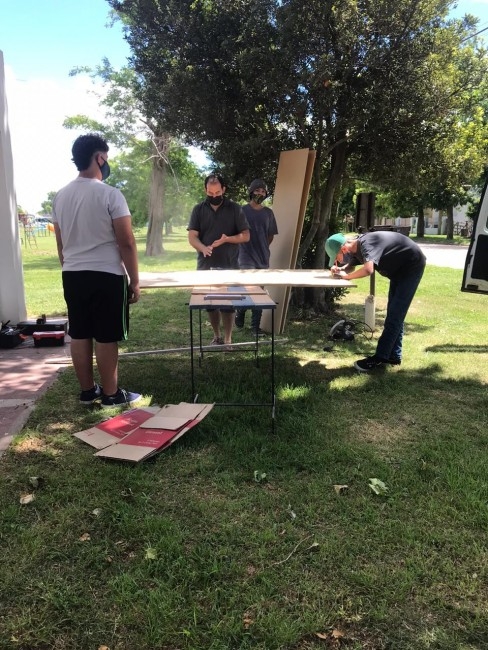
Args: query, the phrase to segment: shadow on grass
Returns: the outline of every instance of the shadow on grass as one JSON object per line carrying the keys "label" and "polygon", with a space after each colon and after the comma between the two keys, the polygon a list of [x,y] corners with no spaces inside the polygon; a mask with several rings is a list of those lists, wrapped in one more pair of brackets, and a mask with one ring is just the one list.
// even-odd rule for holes
{"label": "shadow on grass", "polygon": [[61,270],[58,258],[50,254],[43,253],[39,253],[39,257],[29,259],[28,261],[24,261],[23,266],[24,272],[33,272],[40,271],[44,272],[49,271],[56,271],[61,278]]}
{"label": "shadow on grass", "polygon": [[425,348],[426,352],[433,352],[450,353],[454,352],[469,353],[488,353],[488,345],[464,345],[448,344],[439,345],[431,346]]}

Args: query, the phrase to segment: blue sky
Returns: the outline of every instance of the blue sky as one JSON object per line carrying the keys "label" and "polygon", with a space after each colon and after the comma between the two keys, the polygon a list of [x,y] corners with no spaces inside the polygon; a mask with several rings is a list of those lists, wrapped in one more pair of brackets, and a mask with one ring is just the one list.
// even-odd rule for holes
{"label": "blue sky", "polygon": [[460,17],[466,14],[471,14],[479,18],[479,22],[478,29],[483,29],[484,27],[488,27],[488,0],[459,0],[456,8],[451,11],[451,16],[456,17]]}
{"label": "blue sky", "polygon": [[109,21],[110,5],[104,0],[8,0],[0,0],[0,48],[3,52],[5,63],[13,67],[18,78],[27,81],[34,78],[48,76],[52,79],[65,80],[72,68],[84,65],[95,67],[105,55],[116,68],[125,64],[130,51],[123,37],[120,22],[111,28],[105,26]]}
{"label": "blue sky", "polygon": [[84,75],[69,77],[69,71],[78,66],[96,67],[106,56],[116,69],[126,64],[130,51],[124,40],[120,23],[108,28],[110,5],[102,0],[0,0],[0,50],[3,54],[7,103],[14,167],[14,180],[18,204],[31,213],[38,212],[49,191],[57,190],[76,176],[76,170],[70,159],[72,142],[79,132],[65,130],[61,124],[66,117],[80,113],[103,119],[93,92],[94,88],[88,77]]}
{"label": "blue sky", "polygon": [[[130,51],[123,38],[121,24],[108,27],[110,6],[103,0],[0,0],[0,50],[3,54],[5,70],[7,102],[12,145],[17,202],[31,213],[38,212],[49,191],[57,190],[77,175],[70,156],[71,143],[78,133],[65,130],[61,125],[65,117],[81,113],[102,119],[96,97],[90,92],[94,89],[88,78],[83,76],[69,77],[70,70],[79,66],[96,67],[106,56],[115,68],[119,68],[127,62]],[[469,12],[480,19],[479,28],[488,27],[488,0],[461,0],[452,15],[459,16]],[[197,163],[202,165],[204,160],[201,156]]]}

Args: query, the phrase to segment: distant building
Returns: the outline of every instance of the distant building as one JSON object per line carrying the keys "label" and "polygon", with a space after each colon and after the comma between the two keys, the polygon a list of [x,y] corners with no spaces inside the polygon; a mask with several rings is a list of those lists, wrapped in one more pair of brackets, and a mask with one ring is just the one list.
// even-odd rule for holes
{"label": "distant building", "polygon": [[[427,235],[446,235],[446,225],[447,219],[446,212],[428,208],[424,210],[425,231],[423,232]],[[453,211],[454,235],[470,236],[472,229],[472,220],[467,215],[468,206],[456,206]],[[411,225],[411,231],[414,235],[417,230],[417,218],[413,217]]]}
{"label": "distant building", "polygon": [[[446,235],[446,225],[447,219],[446,212],[432,209],[433,208],[424,208],[425,235]],[[468,206],[457,206],[453,212],[454,234],[468,237],[471,235],[473,222],[467,215]],[[404,217],[390,218],[386,217],[380,218],[375,218],[375,225],[393,227],[404,232],[405,228],[410,228],[410,234],[416,234],[418,217]]]}

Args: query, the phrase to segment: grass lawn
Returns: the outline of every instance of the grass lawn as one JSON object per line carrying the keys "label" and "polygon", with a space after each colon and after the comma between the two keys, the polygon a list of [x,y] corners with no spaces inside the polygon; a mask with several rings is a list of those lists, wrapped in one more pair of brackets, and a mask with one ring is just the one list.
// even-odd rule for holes
{"label": "grass lawn", "polygon": [[[488,646],[488,361],[487,298],[459,292],[463,271],[429,266],[408,315],[403,364],[369,376],[354,372],[353,360],[373,352],[376,342],[360,337],[324,352],[329,328],[341,316],[360,318],[370,281],[360,280],[338,305],[338,315],[300,320],[291,313],[284,335],[289,341],[276,351],[277,421],[272,434],[268,408],[215,407],[205,420],[163,453],[139,465],[103,461],[71,434],[100,421],[106,413],[78,405],[78,385],[70,367],[40,401],[25,427],[0,462],[0,650],[183,650],[317,650],[321,649],[416,650],[486,650]],[[188,290],[147,290],[132,309],[131,334],[123,352],[188,346]],[[190,400],[189,354],[169,354],[120,358],[120,384],[143,393],[145,406]],[[268,381],[269,353],[264,346],[261,367],[256,369],[252,353],[207,355],[196,376],[203,387],[201,401],[260,400]],[[24,270],[29,316],[65,313],[53,237],[37,238],[37,247],[25,249]],[[195,257],[181,228],[165,240],[166,256],[158,260],[141,258],[141,270],[194,269]],[[377,323],[384,319],[387,281],[377,276]],[[387,490],[379,495],[370,487],[371,479],[382,480]],[[34,492],[35,501],[21,506],[20,495]],[[137,238],[144,251],[143,232]],[[35,489],[30,477],[40,477]]]}

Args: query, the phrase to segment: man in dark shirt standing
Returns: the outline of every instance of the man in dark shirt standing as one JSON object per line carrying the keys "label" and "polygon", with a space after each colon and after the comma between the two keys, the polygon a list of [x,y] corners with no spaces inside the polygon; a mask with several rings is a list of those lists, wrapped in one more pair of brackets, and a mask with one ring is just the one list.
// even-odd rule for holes
{"label": "man in dark shirt standing", "polygon": [[[332,272],[347,280],[353,280],[371,275],[375,270],[390,280],[387,308],[383,331],[378,340],[376,351],[374,355],[355,362],[354,367],[361,372],[368,372],[385,364],[400,365],[402,358],[402,343],[404,328],[404,321],[425,269],[426,259],[420,247],[408,237],[399,233],[387,231],[375,231],[362,234],[352,240],[339,233],[332,236],[326,241],[326,251],[332,264]],[[359,270],[353,270],[358,263],[363,265]]]}
{"label": "man in dark shirt standing", "polygon": [[[190,245],[198,252],[197,263],[197,270],[224,269],[238,269],[238,244],[249,241],[249,225],[239,205],[224,196],[226,188],[223,178],[217,174],[210,174],[205,180],[206,200],[193,208],[188,227],[188,238]],[[231,344],[234,315],[234,308],[224,308],[219,310],[215,309],[207,309],[214,335],[211,345]],[[221,320],[225,337],[221,337],[220,326]]]}

